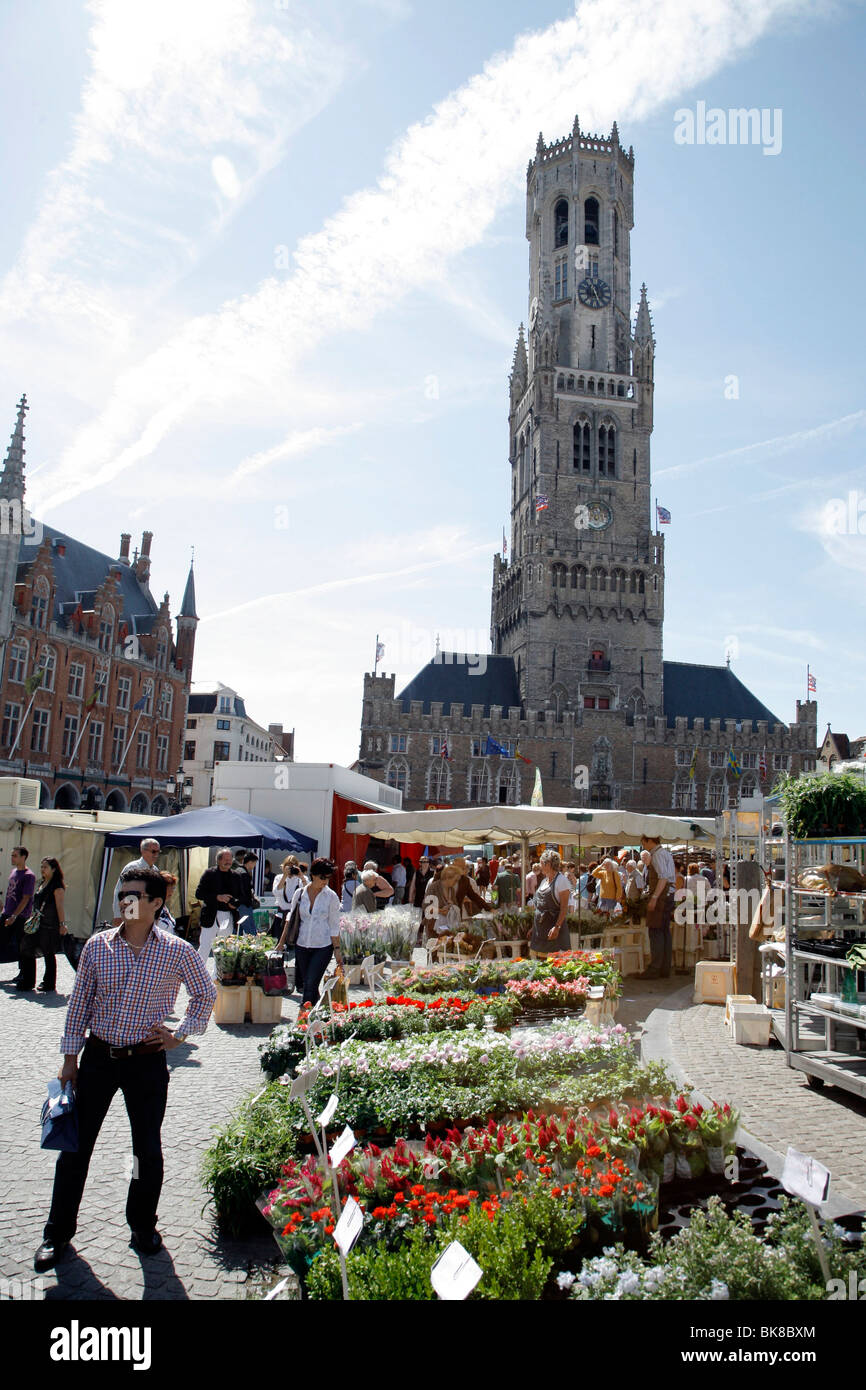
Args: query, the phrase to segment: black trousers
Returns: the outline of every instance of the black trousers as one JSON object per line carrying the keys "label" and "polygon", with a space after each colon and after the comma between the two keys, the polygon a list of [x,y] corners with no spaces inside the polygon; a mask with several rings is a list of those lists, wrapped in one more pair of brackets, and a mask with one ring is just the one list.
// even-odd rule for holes
{"label": "black trousers", "polygon": [[333,948],[331,944],[327,946],[311,948],[298,945],[295,949],[295,991],[302,994],[302,1005],[317,1003],[319,996],[319,986],[333,954]]}
{"label": "black trousers", "polygon": [[44,1239],[53,1244],[71,1240],[76,1230],[78,1212],[95,1143],[117,1089],[122,1090],[132,1133],[133,1165],[126,1206],[126,1218],[131,1230],[145,1234],[154,1231],[163,1177],[163,1162],[160,1133],[166,1105],[169,1076],[165,1051],[112,1059],[107,1049],[88,1039],[80,1063],[76,1093],[79,1125],[79,1150],[75,1153],[63,1152],[58,1155],[50,1213],[44,1232]]}
{"label": "black trousers", "polygon": [[45,927],[32,934],[22,933],[21,942],[19,949],[19,970],[20,982],[25,989],[34,989],[36,980],[37,960],[37,951],[41,951],[44,958],[44,971],[43,984],[52,991],[56,986],[56,953],[62,949],[59,934]]}

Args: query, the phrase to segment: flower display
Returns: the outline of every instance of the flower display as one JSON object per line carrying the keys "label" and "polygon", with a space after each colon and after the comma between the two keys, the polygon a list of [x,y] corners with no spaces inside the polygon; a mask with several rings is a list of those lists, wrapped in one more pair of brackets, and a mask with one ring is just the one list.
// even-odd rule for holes
{"label": "flower display", "polygon": [[340,919],[340,948],[344,962],[348,965],[360,964],[369,955],[378,963],[387,959],[403,961],[411,958],[416,941],[418,928],[418,914],[411,908],[389,907],[369,914],[359,913],[343,914]]}

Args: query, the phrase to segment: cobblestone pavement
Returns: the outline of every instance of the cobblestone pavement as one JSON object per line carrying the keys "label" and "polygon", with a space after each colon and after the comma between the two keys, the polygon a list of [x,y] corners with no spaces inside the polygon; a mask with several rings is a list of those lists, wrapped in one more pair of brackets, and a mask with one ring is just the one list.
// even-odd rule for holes
{"label": "cobblestone pavement", "polygon": [[[692,1004],[692,985],[674,977],[657,983],[648,1002],[657,1012],[643,1011],[649,1025],[643,1052],[670,1060],[697,1090],[713,1100],[728,1101],[740,1111],[742,1129],[783,1158],[789,1145],[816,1158],[831,1170],[830,1195],[851,1208],[866,1208],[866,1101],[834,1086],[817,1092],[808,1086],[803,1074],[788,1067],[783,1049],[774,1040],[766,1049],[735,1044],[724,1026],[724,1009],[721,1005]],[[627,980],[625,993],[637,996],[649,986]],[[672,986],[666,998],[660,998],[658,984]]]}
{"label": "cobblestone pavement", "polygon": [[[94,1151],[73,1247],[57,1268],[41,1276],[45,1299],[190,1299],[243,1297],[249,1267],[272,1263],[280,1255],[269,1232],[246,1242],[224,1240],[218,1235],[197,1174],[213,1129],[222,1124],[237,1102],[262,1082],[257,1046],[273,1025],[218,1027],[212,1022],[197,1044],[167,1054],[171,1075],[163,1137],[165,1176],[158,1221],[166,1248],[155,1256],[141,1258],[128,1246],[129,1232],[124,1215],[131,1146],[123,1097],[116,1095]],[[58,995],[19,994],[9,984],[16,966],[0,965],[0,1053],[5,1061],[0,1104],[0,1279],[35,1280],[32,1263],[49,1207],[56,1154],[39,1148],[38,1120],[47,1082],[60,1066],[59,1041],[74,974],[65,959],[58,958]],[[297,1005],[284,999],[284,1018],[297,1013]],[[176,1017],[179,1022],[186,996],[181,989]]]}

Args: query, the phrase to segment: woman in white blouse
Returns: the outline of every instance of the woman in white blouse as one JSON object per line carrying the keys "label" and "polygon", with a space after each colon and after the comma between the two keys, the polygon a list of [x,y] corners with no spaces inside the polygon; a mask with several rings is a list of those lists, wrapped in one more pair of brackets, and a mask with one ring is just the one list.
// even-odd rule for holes
{"label": "woman in white blouse", "polygon": [[[293,898],[291,910],[299,904],[299,929],[295,952],[295,987],[302,997],[302,1009],[318,1000],[320,983],[333,954],[338,966],[342,969],[342,959],[340,949],[340,898],[328,885],[334,870],[333,864],[325,859],[315,859],[310,867],[311,881],[307,887],[298,889]],[[278,947],[283,945],[288,928],[288,917]]]}

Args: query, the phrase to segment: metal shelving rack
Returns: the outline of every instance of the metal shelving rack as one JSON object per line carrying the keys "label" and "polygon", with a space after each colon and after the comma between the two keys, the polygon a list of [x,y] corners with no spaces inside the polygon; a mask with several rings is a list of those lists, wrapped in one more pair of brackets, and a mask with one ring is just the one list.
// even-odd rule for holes
{"label": "metal shelving rack", "polygon": [[[810,1084],[819,1087],[828,1082],[866,1098],[866,1010],[812,1003],[812,994],[841,994],[845,973],[854,969],[844,957],[833,958],[794,943],[813,933],[844,930],[866,938],[866,892],[830,895],[798,886],[799,873],[829,859],[847,863],[863,871],[866,860],[866,835],[802,840],[787,839],[785,883],[786,919],[786,990],[784,1040],[788,1065],[805,1073]],[[848,857],[843,861],[841,852],[848,850]]]}

